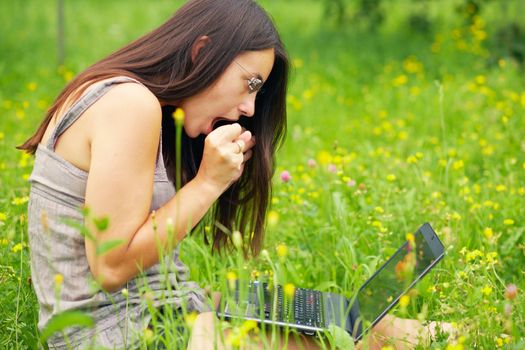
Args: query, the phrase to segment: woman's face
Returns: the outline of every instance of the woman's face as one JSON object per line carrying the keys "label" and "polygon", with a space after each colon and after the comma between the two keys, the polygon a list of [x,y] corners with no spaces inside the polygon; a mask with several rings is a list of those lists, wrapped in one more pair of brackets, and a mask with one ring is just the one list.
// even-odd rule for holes
{"label": "woman's face", "polygon": [[219,121],[224,120],[235,122],[242,116],[250,117],[254,115],[256,92],[251,93],[247,83],[250,78],[261,76],[264,82],[268,79],[274,63],[274,48],[257,51],[249,51],[238,55],[214,84],[200,93],[183,100],[178,104],[185,112],[184,128],[187,135],[194,138],[202,134],[208,135],[213,129],[214,124]]}

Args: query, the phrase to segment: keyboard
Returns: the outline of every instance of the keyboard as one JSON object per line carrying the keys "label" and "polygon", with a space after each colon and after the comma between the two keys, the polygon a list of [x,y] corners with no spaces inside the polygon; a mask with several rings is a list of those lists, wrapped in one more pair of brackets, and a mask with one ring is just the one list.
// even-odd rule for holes
{"label": "keyboard", "polygon": [[[314,290],[299,288],[295,289],[293,301],[291,298],[284,296],[282,287],[279,284],[276,289],[269,290],[267,283],[250,283],[249,304],[254,305],[257,310],[259,305],[263,308],[258,310],[263,312],[266,319],[305,326],[324,328],[324,316],[322,298],[322,293]],[[259,301],[259,295],[263,298],[262,302]],[[258,290],[262,287],[262,291]]]}

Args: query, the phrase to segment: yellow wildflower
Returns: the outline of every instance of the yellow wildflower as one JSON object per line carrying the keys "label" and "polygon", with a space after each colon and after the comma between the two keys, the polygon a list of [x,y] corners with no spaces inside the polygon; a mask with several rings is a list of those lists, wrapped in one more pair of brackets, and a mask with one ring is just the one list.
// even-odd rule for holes
{"label": "yellow wildflower", "polygon": [[274,210],[272,210],[268,212],[268,223],[270,226],[274,226],[278,223],[279,219],[279,213]]}
{"label": "yellow wildflower", "polygon": [[286,283],[284,286],[284,292],[287,297],[292,298],[294,297],[295,293],[295,286],[291,283]]}
{"label": "yellow wildflower", "polygon": [[403,141],[407,139],[409,135],[408,132],[404,131],[400,131],[398,134],[398,139]]}
{"label": "yellow wildflower", "polygon": [[400,298],[399,303],[399,305],[404,308],[408,306],[410,302],[410,297],[408,295],[404,295]]}
{"label": "yellow wildflower", "polygon": [[419,161],[418,160],[414,155],[412,155],[408,157],[406,161],[409,164],[415,164]]}
{"label": "yellow wildflower", "polygon": [[33,82],[31,82],[27,84],[27,89],[30,91],[35,91],[37,87],[37,83]]}
{"label": "yellow wildflower", "polygon": [[28,196],[24,196],[22,197],[16,197],[12,199],[11,204],[16,205],[22,205],[28,202],[29,198]]}
{"label": "yellow wildflower", "polygon": [[485,285],[482,289],[482,293],[486,296],[488,296],[492,293],[492,289],[489,285]]}
{"label": "yellow wildflower", "polygon": [[144,329],[143,338],[148,344],[152,342],[154,337],[154,332],[150,328],[146,328]]}
{"label": "yellow wildflower", "polygon": [[506,219],[503,221],[504,225],[509,226],[515,225],[514,224],[514,220],[512,219]]}
{"label": "yellow wildflower", "polygon": [[452,167],[454,170],[458,170],[463,168],[464,166],[464,161],[462,160],[458,160],[453,162]]}
{"label": "yellow wildflower", "polygon": [[479,76],[476,76],[475,80],[478,85],[482,85],[486,83],[486,77],[482,75],[477,75]]}
{"label": "yellow wildflower", "polygon": [[498,263],[498,261],[497,256],[498,256],[497,252],[490,252],[486,254],[486,260],[489,265],[494,265]]}
{"label": "yellow wildflower", "polygon": [[469,262],[470,262],[477,259],[479,257],[483,257],[484,254],[479,250],[475,249],[477,250],[469,251],[467,251],[465,257],[466,255],[466,261]]}
{"label": "yellow wildflower", "polygon": [[189,327],[192,328],[198,315],[198,313],[196,312],[190,312],[184,316],[184,320]]}
{"label": "yellow wildflower", "polygon": [[408,79],[406,75],[403,74],[396,77],[396,78],[392,80],[392,84],[395,86],[400,86],[405,85],[408,81]]}
{"label": "yellow wildflower", "polygon": [[287,246],[284,244],[282,243],[278,245],[276,249],[277,251],[277,255],[281,258],[285,258],[287,256],[288,250]]}
{"label": "yellow wildflower", "polygon": [[178,108],[173,112],[172,117],[174,118],[176,125],[180,126],[183,125],[185,116],[183,109],[179,108]]}
{"label": "yellow wildflower", "polygon": [[236,286],[237,277],[236,273],[232,271],[228,271],[226,275],[226,280],[227,278],[228,285],[231,290],[234,290]]}
{"label": "yellow wildflower", "polygon": [[322,165],[326,165],[330,163],[332,163],[332,157],[330,153],[326,151],[320,151],[317,155],[317,159],[320,164]]}
{"label": "yellow wildflower", "polygon": [[404,60],[403,64],[403,68],[409,73],[414,73],[412,74],[420,73],[423,71],[423,67],[422,63],[418,61],[416,57],[412,56],[411,56]]}
{"label": "yellow wildflower", "polygon": [[308,101],[311,100],[314,94],[313,94],[312,90],[308,89],[304,91],[302,95],[303,99]]}
{"label": "yellow wildflower", "polygon": [[483,232],[484,236],[488,239],[492,238],[494,233],[493,234],[493,229],[491,228],[485,228]]}
{"label": "yellow wildflower", "polygon": [[258,331],[257,324],[254,320],[246,320],[240,327],[236,327],[228,334],[227,343],[235,347],[243,347],[246,337],[251,330]]}
{"label": "yellow wildflower", "polygon": [[396,176],[393,174],[388,174],[386,178],[388,180],[386,181],[392,182],[396,180]]}
{"label": "yellow wildflower", "polygon": [[447,348],[446,346],[445,350],[463,350],[464,348],[462,344],[447,344]]}
{"label": "yellow wildflower", "polygon": [[24,248],[24,244],[23,243],[20,243],[16,244],[16,245],[12,247],[12,252],[15,253],[19,252],[20,251]]}
{"label": "yellow wildflower", "polygon": [[501,184],[499,185],[497,185],[496,188],[495,188],[497,192],[503,192],[507,190],[505,189],[507,189],[505,185]]}
{"label": "yellow wildflower", "polygon": [[54,279],[55,285],[59,286],[62,285],[63,281],[63,275],[58,273],[54,275]]}
{"label": "yellow wildflower", "polygon": [[228,273],[227,271],[226,277],[228,281],[233,281],[237,280],[237,276],[235,272],[231,271],[229,271]]}

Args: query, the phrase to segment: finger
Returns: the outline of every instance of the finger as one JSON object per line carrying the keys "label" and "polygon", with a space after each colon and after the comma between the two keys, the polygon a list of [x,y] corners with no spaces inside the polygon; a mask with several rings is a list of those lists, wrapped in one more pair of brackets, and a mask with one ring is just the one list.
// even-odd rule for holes
{"label": "finger", "polygon": [[241,135],[242,129],[240,125],[241,124],[235,123],[234,124],[224,125],[214,130],[210,135],[214,134],[213,135],[223,140],[226,140],[231,141],[237,138]]}
{"label": "finger", "polygon": [[252,148],[255,144],[255,140],[250,131],[244,131],[239,137],[239,139],[241,139],[245,141],[244,151],[245,151]]}
{"label": "finger", "polygon": [[245,141],[245,143],[249,141],[252,137],[252,135],[250,131],[248,130],[244,130],[239,137],[239,139],[241,139]]}
{"label": "finger", "polygon": [[254,137],[251,137],[245,144],[244,149],[245,151],[250,149],[254,147],[256,143]]}
{"label": "finger", "polygon": [[232,142],[233,148],[234,149],[233,152],[236,153],[240,154],[244,153],[246,148],[245,147],[246,143],[242,139],[238,139]]}
{"label": "finger", "polygon": [[244,163],[249,160],[252,156],[253,155],[253,151],[251,150],[249,150],[245,152],[243,156],[244,157],[243,159],[243,163]]}

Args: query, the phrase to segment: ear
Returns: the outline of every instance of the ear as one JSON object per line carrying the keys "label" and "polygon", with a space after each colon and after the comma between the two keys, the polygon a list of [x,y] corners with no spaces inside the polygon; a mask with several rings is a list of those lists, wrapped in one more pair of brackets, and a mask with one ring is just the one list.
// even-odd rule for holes
{"label": "ear", "polygon": [[211,40],[208,36],[204,35],[204,36],[199,37],[195,43],[193,45],[191,53],[192,62],[195,62],[197,56],[201,49],[206,45],[211,42]]}

